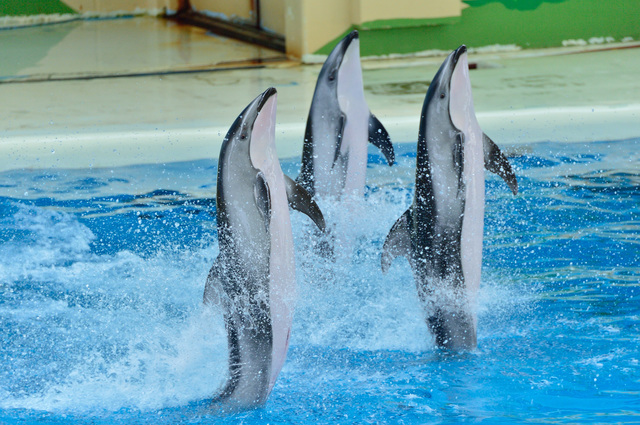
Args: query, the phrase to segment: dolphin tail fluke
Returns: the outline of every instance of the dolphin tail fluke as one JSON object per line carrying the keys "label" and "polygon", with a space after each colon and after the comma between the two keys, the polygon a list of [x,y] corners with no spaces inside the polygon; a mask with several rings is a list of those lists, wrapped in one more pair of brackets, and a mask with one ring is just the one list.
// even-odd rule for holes
{"label": "dolphin tail fluke", "polygon": [[484,160],[485,168],[501,177],[507,184],[512,191],[515,196],[518,191],[518,185],[516,177],[508,160],[498,147],[487,135],[483,133],[483,140]]}
{"label": "dolphin tail fluke", "polygon": [[394,164],[395,160],[395,155],[393,146],[389,135],[387,131],[380,121],[371,113],[369,116],[369,142],[381,150],[387,161],[390,166]]}
{"label": "dolphin tail fluke", "polygon": [[312,198],[310,194],[299,184],[284,174],[285,184],[289,206],[295,210],[302,212],[311,218],[321,231],[325,231],[326,225],[322,212],[316,202]]}
{"label": "dolphin tail fluke", "polygon": [[404,256],[408,259],[411,260],[412,245],[410,233],[410,224],[411,209],[408,209],[395,223],[387,236],[383,246],[383,250],[381,258],[381,266],[383,273],[386,273],[394,259],[399,256]]}

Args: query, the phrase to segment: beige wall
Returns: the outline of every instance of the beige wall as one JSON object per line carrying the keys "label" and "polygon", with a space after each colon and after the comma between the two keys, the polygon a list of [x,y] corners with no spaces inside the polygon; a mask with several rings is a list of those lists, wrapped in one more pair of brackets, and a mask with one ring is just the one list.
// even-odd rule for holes
{"label": "beige wall", "polygon": [[238,19],[245,21],[252,21],[255,19],[252,15],[252,10],[253,0],[190,0],[190,3],[193,8],[200,11],[207,11],[224,14],[229,19]]}
{"label": "beige wall", "polygon": [[460,16],[462,10],[465,6],[461,0],[403,0],[325,0],[321,1],[313,0],[285,0],[285,35],[288,54],[295,57],[301,57],[306,54],[314,52],[339,36],[351,26],[373,21],[393,19],[427,19]]}
{"label": "beige wall", "polygon": [[354,24],[361,24],[365,22],[390,19],[413,19],[436,18],[460,16],[463,5],[460,0],[422,0],[418,1],[414,0],[351,0],[351,19]]}
{"label": "beige wall", "polygon": [[263,28],[284,35],[285,33],[285,0],[260,0],[261,8],[261,23]]}
{"label": "beige wall", "polygon": [[296,57],[301,57],[305,54],[313,52],[342,33],[351,26],[351,5],[349,1],[341,0],[325,0],[321,1],[307,0],[286,0],[285,17],[285,35],[287,54]]}

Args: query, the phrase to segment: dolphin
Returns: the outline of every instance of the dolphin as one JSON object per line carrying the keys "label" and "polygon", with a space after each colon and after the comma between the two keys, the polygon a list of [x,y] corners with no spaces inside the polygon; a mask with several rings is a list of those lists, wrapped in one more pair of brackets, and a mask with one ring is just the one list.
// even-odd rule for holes
{"label": "dolphin", "polygon": [[394,151],[388,133],[382,124],[369,110],[364,95],[358,32],[354,30],[340,41],[328,56],[319,74],[308,117],[303,148],[301,171],[297,180],[312,196],[339,199],[344,195],[362,197],[364,193],[367,158],[367,140],[380,149],[391,166],[395,161]]}
{"label": "dolphin", "polygon": [[288,206],[307,214],[322,229],[326,228],[322,212],[305,190],[282,172],[275,150],[275,119],[277,94],[275,88],[269,88],[246,107],[231,126],[221,146],[217,178],[217,221],[220,252],[209,273],[204,292],[204,303],[222,307],[228,339],[229,361],[229,376],[223,389],[214,400],[214,404],[240,410],[262,405],[266,402],[285,360],[292,323],[292,312],[296,289],[293,239]]}
{"label": "dolphin", "polygon": [[393,226],[384,242],[381,264],[383,272],[387,271],[396,256],[405,256],[411,265],[420,300],[426,312],[427,325],[434,335],[437,346],[454,350],[474,349],[477,345],[477,316],[475,307],[481,272],[485,189],[484,168],[501,176],[515,195],[518,189],[516,177],[506,157],[492,140],[482,132],[475,116],[468,69],[466,47],[462,45],[448,56],[435,76],[427,91],[422,110],[417,148],[415,192],[412,204]]}

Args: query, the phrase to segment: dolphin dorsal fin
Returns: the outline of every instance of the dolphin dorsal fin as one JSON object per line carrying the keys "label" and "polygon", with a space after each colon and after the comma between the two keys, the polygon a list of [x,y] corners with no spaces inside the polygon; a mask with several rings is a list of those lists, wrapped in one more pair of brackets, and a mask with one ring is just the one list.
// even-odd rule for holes
{"label": "dolphin dorsal fin", "polygon": [[369,142],[381,150],[387,161],[390,166],[394,164],[395,160],[395,156],[394,149],[387,131],[380,121],[372,114],[370,114],[368,126],[369,130]]}
{"label": "dolphin dorsal fin", "polygon": [[516,177],[508,160],[498,147],[487,135],[483,133],[483,142],[484,160],[485,168],[501,177],[507,184],[512,191],[515,196],[518,191],[518,185]]}
{"label": "dolphin dorsal fin", "polygon": [[408,259],[411,260],[412,245],[410,231],[410,223],[411,207],[398,219],[391,229],[384,242],[382,255],[381,258],[381,266],[383,273],[386,273],[394,259],[399,256],[404,256]]}
{"label": "dolphin dorsal fin", "polygon": [[285,184],[288,201],[290,207],[305,214],[311,218],[321,231],[325,231],[326,225],[322,212],[316,202],[312,198],[311,196],[304,188],[289,177],[284,175]]}

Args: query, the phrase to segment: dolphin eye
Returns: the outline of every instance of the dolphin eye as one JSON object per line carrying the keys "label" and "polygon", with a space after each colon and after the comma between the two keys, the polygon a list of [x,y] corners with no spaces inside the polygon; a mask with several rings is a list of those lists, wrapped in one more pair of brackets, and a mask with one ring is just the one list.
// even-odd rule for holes
{"label": "dolphin eye", "polygon": [[334,81],[335,79],[336,74],[336,70],[334,70],[329,74],[328,78],[330,81]]}
{"label": "dolphin eye", "polygon": [[445,97],[445,93],[441,93],[440,95],[440,99],[444,99]]}

